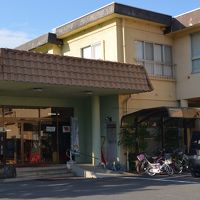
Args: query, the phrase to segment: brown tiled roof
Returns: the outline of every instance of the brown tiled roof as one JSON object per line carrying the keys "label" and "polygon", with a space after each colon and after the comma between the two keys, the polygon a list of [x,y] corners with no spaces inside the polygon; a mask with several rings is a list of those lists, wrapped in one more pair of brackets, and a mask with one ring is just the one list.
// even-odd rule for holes
{"label": "brown tiled roof", "polygon": [[173,23],[172,27],[173,29],[173,31],[175,31],[183,29],[200,23],[200,8],[195,10],[194,10],[178,16],[176,17],[175,17],[174,21],[176,21],[176,23]]}
{"label": "brown tiled roof", "polygon": [[183,30],[187,30],[187,29],[200,24],[200,8],[193,10],[186,13],[180,15],[173,18],[172,17],[172,21],[171,26],[170,26],[166,29],[165,33],[169,33]]}
{"label": "brown tiled roof", "polygon": [[147,74],[145,70],[142,66],[138,66],[130,64],[124,64],[115,62],[94,60],[72,57],[47,54],[36,53],[24,51],[10,49],[6,49],[2,48],[0,51],[0,80],[9,81],[27,82],[52,84],[57,85],[99,88],[127,91],[126,92],[132,93],[150,91],[152,90],[152,86],[148,78]]}

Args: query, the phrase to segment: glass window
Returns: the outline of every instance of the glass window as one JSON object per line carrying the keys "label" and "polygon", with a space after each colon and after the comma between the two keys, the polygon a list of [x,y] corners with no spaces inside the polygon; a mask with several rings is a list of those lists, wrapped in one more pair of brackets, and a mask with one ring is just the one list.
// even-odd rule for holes
{"label": "glass window", "polygon": [[164,60],[165,64],[170,65],[172,64],[172,48],[169,46],[165,45],[164,48]]}
{"label": "glass window", "polygon": [[169,77],[173,75],[173,71],[171,66],[166,66],[165,65],[164,70],[163,72],[165,76],[169,76]]}
{"label": "glass window", "polygon": [[163,66],[162,64],[163,60],[163,56],[162,45],[156,44],[154,46],[154,53],[155,69],[155,74],[158,75],[162,75],[163,73]]}
{"label": "glass window", "polygon": [[162,56],[162,45],[155,44],[154,49],[154,60],[158,62],[162,62],[163,61]]}
{"label": "glass window", "polygon": [[200,72],[200,32],[198,32],[191,35],[191,46],[192,62],[192,71],[193,73]]}
{"label": "glass window", "polygon": [[195,73],[200,72],[200,59],[193,59],[192,62],[192,72]]}
{"label": "glass window", "polygon": [[144,47],[144,43],[140,41],[137,41],[136,46],[136,59],[144,59],[144,49],[143,51]]}
{"label": "glass window", "polygon": [[146,69],[148,74],[153,75],[154,75],[154,64],[153,63],[145,62],[145,65],[144,65]]}
{"label": "glass window", "polygon": [[[48,108],[26,107],[22,107],[6,106],[4,107],[0,107],[0,132],[6,131],[6,161],[10,163],[20,163],[24,164],[41,163],[58,163],[56,162],[65,163],[66,161],[66,149],[70,149],[70,135],[71,117],[73,117],[73,108],[47,107]],[[0,161],[1,159],[1,152],[0,154]]]}
{"label": "glass window", "polygon": [[192,50],[192,57],[196,58],[194,57],[200,57],[200,32],[199,32],[197,33],[192,34],[191,38]]}
{"label": "glass window", "polygon": [[101,44],[99,43],[98,43],[82,48],[82,56],[83,58],[94,59],[100,59],[102,58],[101,53]]}
{"label": "glass window", "polygon": [[101,59],[101,47],[100,43],[93,45],[92,48],[92,55],[93,53],[92,58],[97,59]]}
{"label": "glass window", "polygon": [[91,46],[87,46],[89,47],[82,48],[82,57],[85,58],[91,59],[92,57]]}
{"label": "glass window", "polygon": [[173,73],[172,56],[172,50],[171,46],[167,45],[160,44],[156,44],[142,41],[136,41],[136,60],[137,64],[142,64],[146,69],[148,73],[148,74],[156,76],[172,77],[173,77]]}
{"label": "glass window", "polygon": [[148,60],[153,60],[153,44],[151,43],[145,43],[145,59]]}

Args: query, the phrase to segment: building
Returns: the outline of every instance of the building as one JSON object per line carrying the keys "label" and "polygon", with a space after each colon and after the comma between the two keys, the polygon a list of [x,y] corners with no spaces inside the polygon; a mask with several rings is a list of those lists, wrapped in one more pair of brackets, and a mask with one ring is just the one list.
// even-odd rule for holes
{"label": "building", "polygon": [[[93,59],[112,61],[119,63],[127,63],[143,65],[148,73],[151,82],[153,86],[153,91],[146,93],[142,93],[114,96],[105,98],[104,117],[110,122],[110,126],[101,126],[101,135],[105,136],[106,142],[104,149],[109,158],[108,151],[119,157],[120,153],[115,142],[115,147],[109,147],[107,135],[108,132],[114,133],[114,139],[119,131],[119,119],[125,114],[142,109],[162,106],[179,107],[193,106],[200,107],[200,92],[197,86],[200,79],[199,50],[200,32],[199,23],[200,9],[185,13],[175,17],[117,3],[112,3],[97,10],[56,28],[53,33],[47,33],[29,42],[18,47],[17,49],[22,50],[66,56],[72,56]],[[196,126],[198,129],[198,122]]]}
{"label": "building", "polygon": [[20,165],[58,163],[65,163],[70,157],[66,155],[72,149],[80,152],[77,161],[81,162],[97,164],[101,161],[101,138],[106,136],[101,134],[106,124],[113,135],[115,140],[114,146],[107,146],[112,149],[116,157],[116,135],[114,131],[119,128],[119,123],[118,94],[125,94],[152,91],[152,87],[145,70],[143,66],[106,61],[95,60],[30,52],[8,49],[0,49],[0,88],[1,92],[0,105],[0,163],[7,161]]}

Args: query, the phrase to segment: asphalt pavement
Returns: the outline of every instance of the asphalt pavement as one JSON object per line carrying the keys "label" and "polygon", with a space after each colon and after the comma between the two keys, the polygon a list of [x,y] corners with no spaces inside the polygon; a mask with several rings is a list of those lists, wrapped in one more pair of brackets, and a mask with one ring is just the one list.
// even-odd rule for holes
{"label": "asphalt pavement", "polygon": [[60,200],[66,199],[87,200],[132,200],[146,200],[144,199],[153,200],[200,200],[200,178],[194,178],[189,174],[185,175],[175,175],[170,177],[162,175],[153,177],[133,175],[133,176],[114,177],[94,179],[72,178],[74,179],[49,179],[14,182],[5,182],[0,183],[0,199],[13,200],[27,200],[38,199],[45,200],[49,199]]}

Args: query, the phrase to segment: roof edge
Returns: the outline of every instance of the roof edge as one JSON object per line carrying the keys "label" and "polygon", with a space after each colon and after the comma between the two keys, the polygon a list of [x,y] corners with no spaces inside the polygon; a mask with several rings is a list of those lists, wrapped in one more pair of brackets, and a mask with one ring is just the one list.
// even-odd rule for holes
{"label": "roof edge", "polygon": [[200,8],[198,8],[187,12],[174,17],[173,17],[171,26],[169,26],[165,32],[166,33],[171,33],[187,29],[188,28],[195,26],[199,24],[200,24]]}
{"label": "roof edge", "polygon": [[115,3],[115,13],[118,14],[123,15],[140,19],[153,22],[156,23],[161,24],[165,26],[170,26],[171,24],[172,16],[165,14],[144,9],[136,7],[134,7],[127,5],[119,3]]}
{"label": "roof edge", "polygon": [[[151,85],[147,76],[148,76],[144,67],[140,65],[136,65],[132,64],[98,60],[88,59],[77,57],[65,56],[50,54],[46,54],[35,52],[4,48],[0,48],[0,80],[3,81],[31,82],[38,83],[72,86],[96,88],[107,89],[113,89],[119,94],[135,93],[148,92],[152,90]],[[122,91],[119,93],[117,92]]]}
{"label": "roof edge", "polygon": [[50,43],[48,44],[62,45],[62,40],[57,38],[56,34],[52,33],[49,33],[42,35],[30,41],[15,48],[15,49],[19,50],[23,50],[28,51],[44,45]]}
{"label": "roof edge", "polygon": [[145,20],[164,25],[166,27],[171,25],[172,16],[155,12],[142,9],[114,2],[110,4],[109,4],[89,13],[67,23],[54,29],[58,37],[60,37],[65,34],[71,31],[73,31],[86,25],[113,14],[117,14],[135,18]]}

